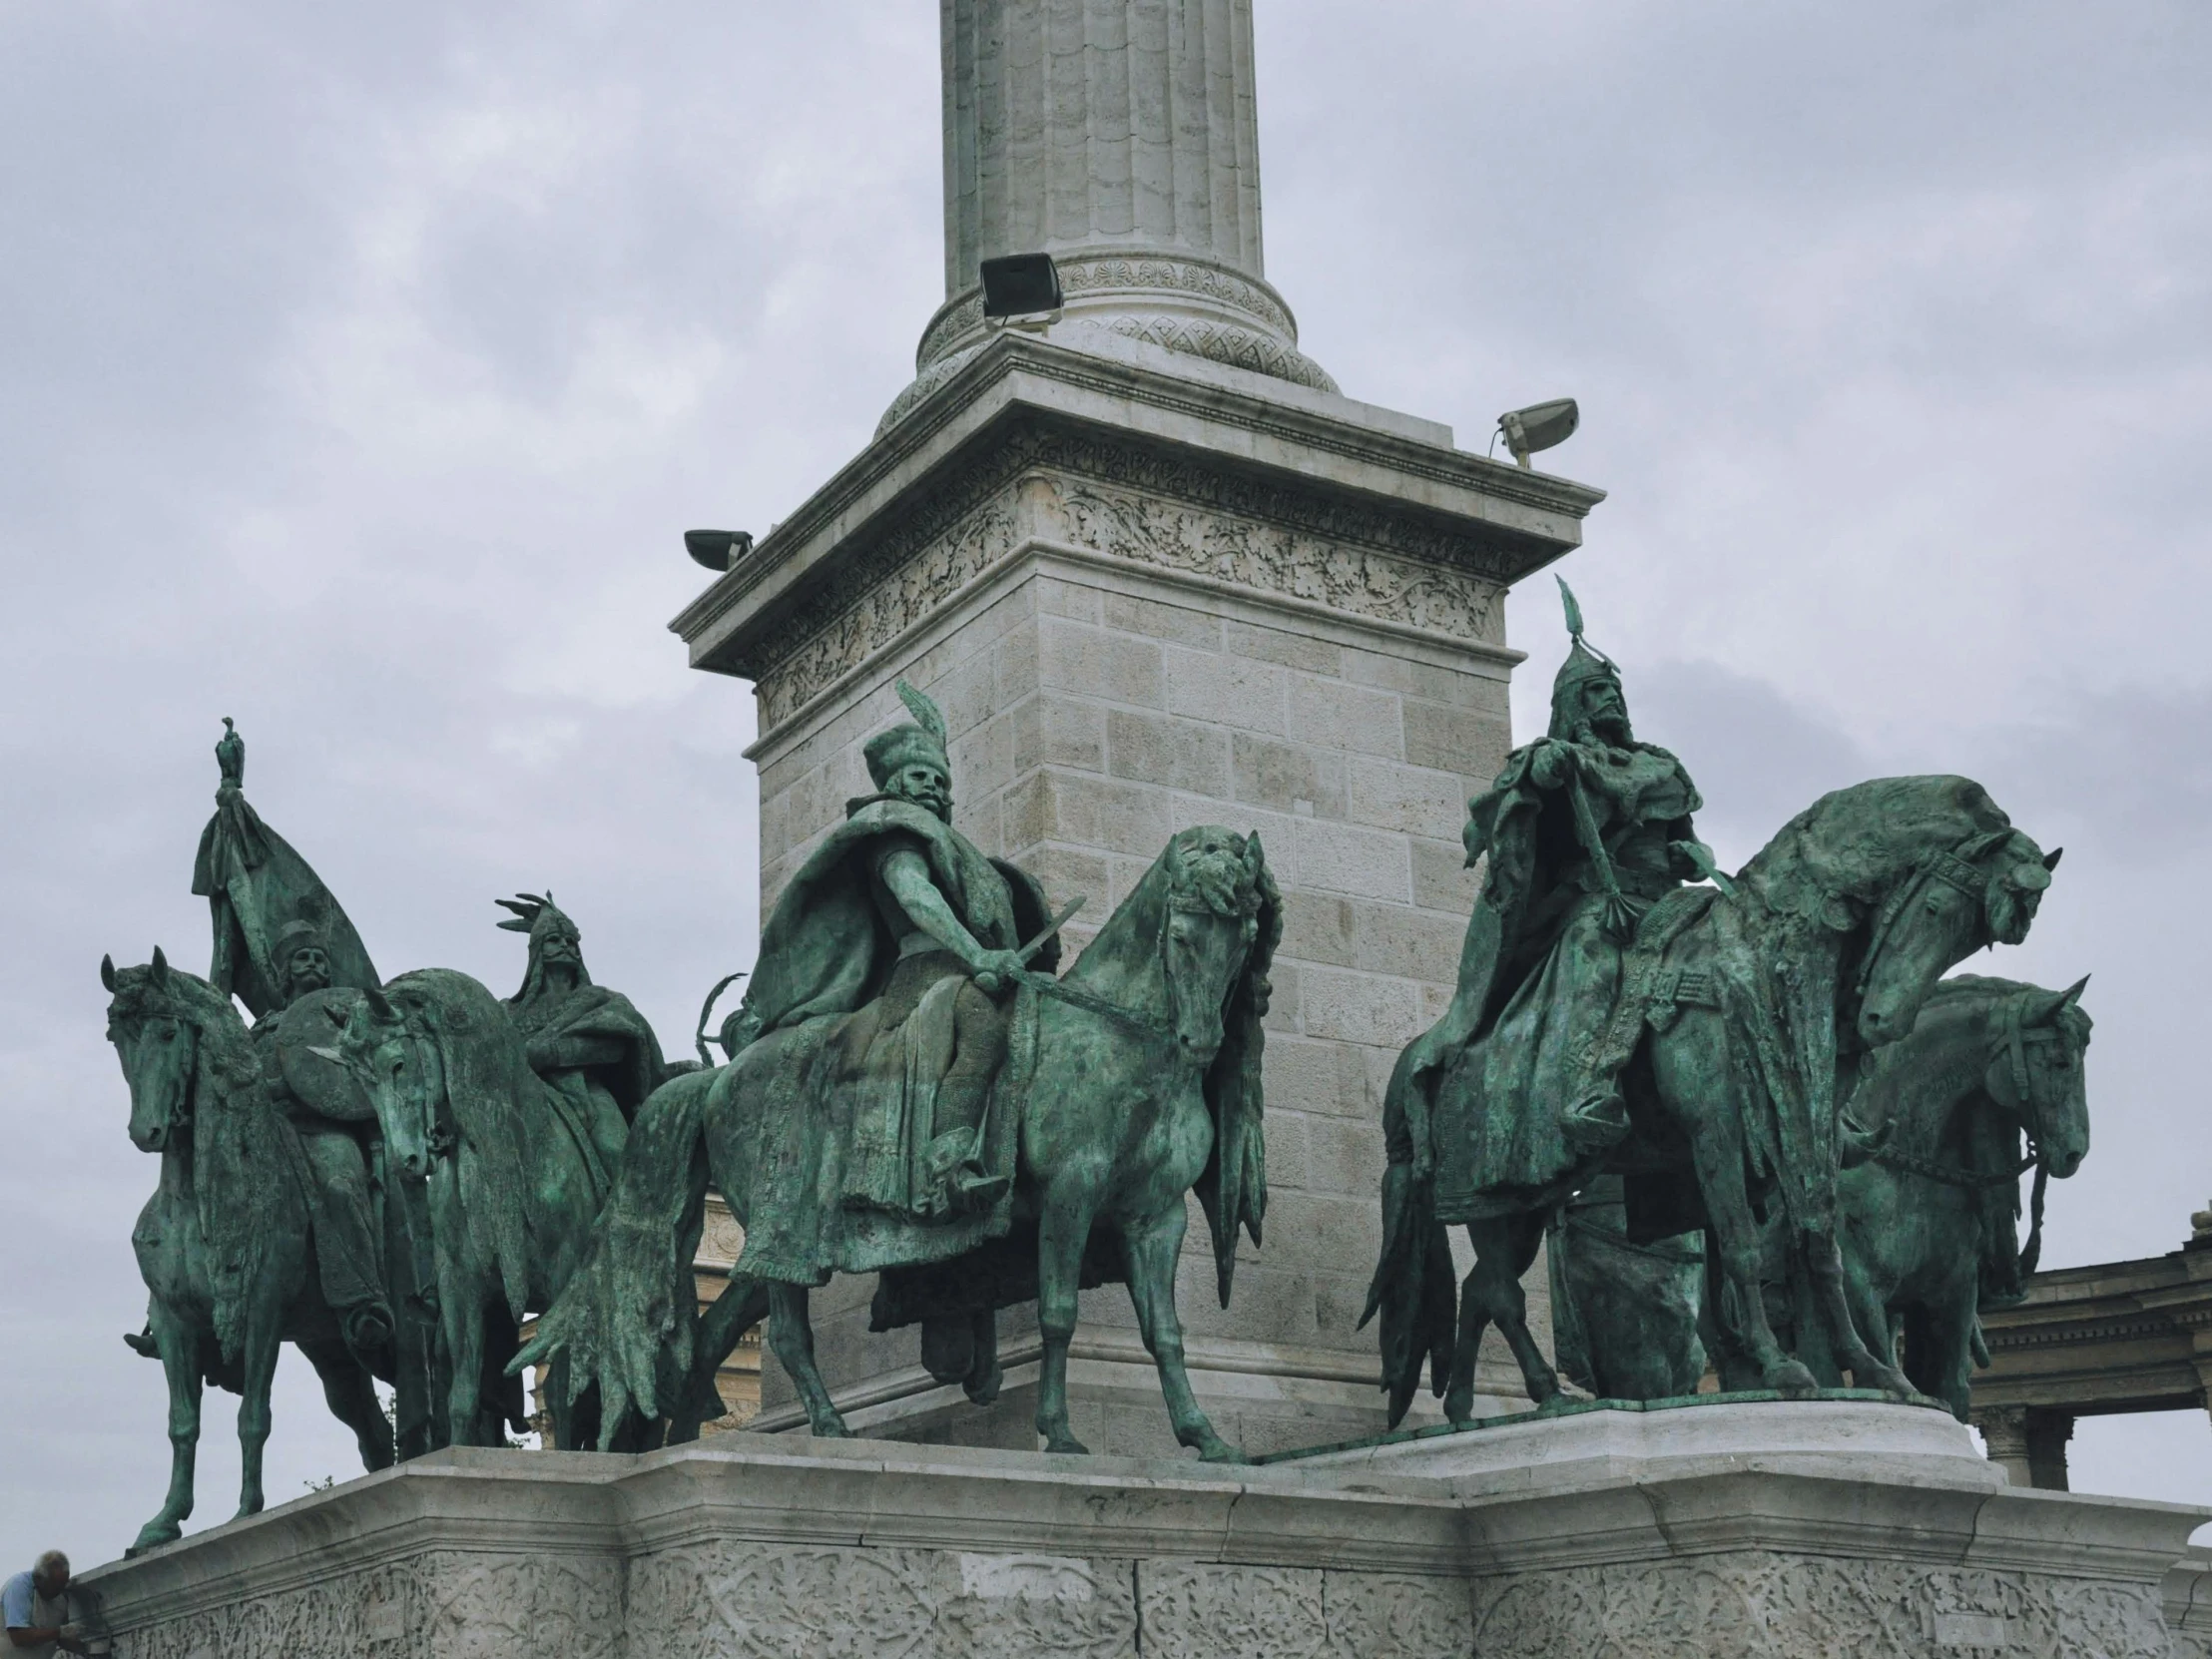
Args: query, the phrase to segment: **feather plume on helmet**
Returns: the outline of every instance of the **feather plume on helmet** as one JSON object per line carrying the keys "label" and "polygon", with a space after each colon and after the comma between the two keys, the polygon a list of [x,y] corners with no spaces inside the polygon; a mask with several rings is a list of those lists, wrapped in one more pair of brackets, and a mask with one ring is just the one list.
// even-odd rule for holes
{"label": "feather plume on helmet", "polygon": [[1563,578],[1556,578],[1561,593],[1566,626],[1570,636],[1570,650],[1554,679],[1548,737],[1564,741],[1582,741],[1581,730],[1588,725],[1587,700],[1592,686],[1609,686],[1614,701],[1620,704],[1620,718],[1625,728],[1626,714],[1618,665],[1586,643],[1582,613],[1577,599]]}
{"label": "feather plume on helmet", "polygon": [[556,938],[565,942],[575,970],[575,989],[592,984],[580,950],[581,930],[554,901],[549,889],[545,895],[520,893],[513,899],[497,899],[495,904],[512,912],[512,917],[495,923],[501,929],[527,933],[529,942],[525,974],[521,988],[508,1000],[510,1007],[523,1008],[535,1002],[548,991],[545,955],[548,943]]}
{"label": "feather plume on helmet", "polygon": [[914,722],[893,727],[868,740],[862,751],[874,787],[881,791],[902,768],[916,764],[933,765],[949,779],[950,770],[944,718],[934,702],[902,678],[896,682],[895,691],[914,717]]}

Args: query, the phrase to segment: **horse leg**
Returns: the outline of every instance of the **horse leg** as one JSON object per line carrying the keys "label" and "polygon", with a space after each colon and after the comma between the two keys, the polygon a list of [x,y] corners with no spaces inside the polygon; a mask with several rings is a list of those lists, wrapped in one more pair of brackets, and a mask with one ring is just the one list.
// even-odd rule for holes
{"label": "horse leg", "polygon": [[260,1513],[266,1504],[263,1484],[264,1454],[272,1425],[271,1395],[282,1338],[281,1299],[265,1294],[249,1309],[243,1349],[243,1385],[238,1421],[242,1461],[242,1481],[239,1518]]}
{"label": "horse leg", "polygon": [[[1699,1122],[1690,1138],[1697,1177],[1711,1224],[1707,1246],[1719,1263],[1720,1304],[1715,1310],[1715,1323],[1747,1351],[1764,1386],[1797,1398],[1816,1391],[1814,1377],[1801,1362],[1783,1353],[1768,1319],[1763,1291],[1763,1239],[1746,1189],[1739,1111],[1732,1095]],[[1731,1320],[1728,1305],[1731,1291],[1739,1318]]]}
{"label": "horse leg", "polygon": [[[1851,1371],[1856,1386],[1877,1387],[1902,1397],[1913,1392],[1910,1384],[1894,1363],[1881,1360],[1869,1349],[1854,1319],[1845,1291],[1845,1270],[1836,1235],[1833,1231],[1808,1232],[1804,1242],[1807,1264],[1820,1306],[1844,1365]],[[1888,1328],[1886,1316],[1870,1327],[1886,1340]]]}
{"label": "horse leg", "polygon": [[150,1303],[150,1328],[163,1365],[170,1397],[169,1434],[172,1445],[172,1469],[168,1494],[160,1511],[142,1528],[128,1554],[134,1555],[181,1537],[181,1523],[193,1512],[196,1453],[201,1421],[202,1373],[199,1361],[200,1332],[174,1313],[158,1296]]}
{"label": "horse leg", "polygon": [[995,1310],[986,1308],[975,1312],[972,1318],[973,1365],[963,1382],[964,1391],[971,1402],[981,1405],[993,1404],[999,1393],[1003,1380],[1003,1370],[999,1362]]}
{"label": "horse leg", "polygon": [[1872,1335],[1878,1354],[1896,1357],[1897,1345],[1886,1294],[1877,1286],[1874,1271],[1861,1248],[1842,1250],[1840,1261],[1842,1288],[1848,1317],[1857,1332]]}
{"label": "horse leg", "polygon": [[1170,1210],[1123,1231],[1129,1292],[1145,1345],[1154,1358],[1178,1443],[1197,1449],[1208,1462],[1244,1462],[1244,1453],[1221,1438],[1197,1402],[1187,1374],[1183,1335],[1175,1298],[1175,1270],[1187,1226],[1187,1209],[1179,1199]]}
{"label": "horse leg", "polygon": [[[440,1295],[445,1369],[446,1429],[448,1445],[482,1444],[478,1435],[484,1353],[484,1317],[474,1288],[448,1282],[440,1285]],[[441,1262],[440,1281],[449,1279]],[[457,1271],[449,1277],[457,1281],[461,1276]]]}
{"label": "horse leg", "polygon": [[[1533,1264],[1543,1234],[1543,1217],[1533,1214],[1494,1218],[1470,1224],[1467,1229],[1477,1257],[1464,1286],[1465,1299],[1479,1304],[1481,1317],[1497,1327],[1514,1356],[1531,1399],[1540,1410],[1561,1397],[1557,1376],[1534,1342],[1526,1322],[1526,1298],[1519,1282]],[[1470,1352],[1466,1357],[1470,1411],[1474,1355]],[[1459,1355],[1455,1352],[1453,1382],[1459,1378]],[[1468,1324],[1462,1307],[1462,1328]],[[1479,1320],[1472,1327],[1479,1334]]]}
{"label": "horse leg", "polygon": [[817,1365],[809,1311],[810,1292],[806,1286],[775,1284],[769,1289],[769,1344],[796,1385],[807,1410],[813,1434],[819,1437],[850,1437],[850,1431],[833,1403]]}
{"label": "horse leg", "polygon": [[719,1418],[728,1412],[715,1382],[721,1366],[746,1332],[768,1317],[774,1297],[768,1285],[747,1276],[733,1276],[708,1313],[702,1318],[695,1333],[693,1370],[686,1397],[672,1409],[665,1443],[676,1444],[698,1439],[702,1423]]}
{"label": "horse leg", "polygon": [[374,1392],[371,1375],[341,1340],[307,1339],[295,1344],[319,1376],[328,1408],[339,1421],[353,1431],[364,1469],[371,1472],[390,1466],[394,1460],[393,1430]]}
{"label": "horse leg", "polygon": [[1038,1312],[1043,1341],[1036,1428],[1050,1452],[1084,1454],[1088,1448],[1073,1435],[1069,1419],[1066,1386],[1068,1352],[1077,1323],[1081,1266],[1095,1213],[1095,1198],[1088,1181],[1064,1178],[1047,1188],[1040,1217],[1039,1244]]}
{"label": "horse leg", "polygon": [[[1479,1269],[1479,1255],[1476,1266],[1471,1268],[1460,1288],[1452,1361],[1443,1406],[1448,1421],[1459,1425],[1471,1420],[1474,1381],[1481,1337],[1489,1322],[1485,1302],[1475,1291],[1475,1276]],[[1474,1226],[1467,1227],[1471,1245],[1474,1241]]]}

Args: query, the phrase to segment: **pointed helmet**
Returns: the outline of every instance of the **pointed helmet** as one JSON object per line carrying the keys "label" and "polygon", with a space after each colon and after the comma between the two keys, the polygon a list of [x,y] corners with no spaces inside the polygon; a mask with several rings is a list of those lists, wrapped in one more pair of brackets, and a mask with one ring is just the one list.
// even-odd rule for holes
{"label": "pointed helmet", "polygon": [[1570,635],[1570,651],[1554,678],[1549,736],[1554,739],[1575,741],[1577,729],[1586,723],[1586,692],[1593,682],[1607,682],[1618,697],[1622,691],[1618,665],[1586,644],[1580,606],[1563,578],[1556,578],[1561,592],[1567,629]]}

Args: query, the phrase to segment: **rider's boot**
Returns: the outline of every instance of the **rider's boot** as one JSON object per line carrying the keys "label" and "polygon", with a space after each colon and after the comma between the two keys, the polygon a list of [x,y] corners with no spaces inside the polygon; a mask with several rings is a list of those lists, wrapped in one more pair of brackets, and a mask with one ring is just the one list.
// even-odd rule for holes
{"label": "rider's boot", "polygon": [[1608,1090],[1581,1098],[1561,1110],[1560,1126],[1569,1144],[1576,1152],[1587,1155],[1609,1151],[1627,1138],[1631,1127],[1625,1100],[1617,1090]]}

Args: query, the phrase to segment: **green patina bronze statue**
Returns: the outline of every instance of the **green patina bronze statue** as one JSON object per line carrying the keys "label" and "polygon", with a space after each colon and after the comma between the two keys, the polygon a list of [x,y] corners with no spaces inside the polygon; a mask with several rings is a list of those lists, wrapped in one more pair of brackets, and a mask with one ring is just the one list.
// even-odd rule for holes
{"label": "green patina bronze statue", "polygon": [[164,1366],[170,1398],[171,1480],[163,1506],[138,1534],[132,1553],[177,1538],[192,1509],[203,1382],[211,1382],[241,1394],[242,1516],[263,1508],[263,1454],[271,1427],[270,1394],[281,1341],[292,1340],[319,1373],[331,1410],[354,1432],[365,1469],[381,1468],[394,1460],[393,1438],[358,1347],[360,1305],[333,1310],[312,1267],[308,1193],[314,1188],[294,1125],[273,1100],[263,1061],[228,993],[168,963],[158,948],[150,964],[118,970],[104,958],[102,980],[111,995],[108,1030],[131,1091],[130,1132],[134,1145],[161,1156],[161,1184],[140,1215],[132,1240],[149,1296],[148,1332],[128,1341]]}
{"label": "green patina bronze statue", "polygon": [[625,995],[594,983],[583,959],[580,929],[547,895],[520,894],[516,899],[496,901],[514,914],[498,926],[527,934],[529,943],[523,984],[506,1005],[525,1043],[528,1066],[570,1101],[577,1115],[591,1126],[591,1139],[609,1178],[620,1163],[630,1120],[669,1073],[655,1032]]}
{"label": "green patina bronze statue", "polygon": [[256,1018],[252,1033],[273,1104],[289,1119],[304,1157],[307,1199],[324,1299],[336,1311],[355,1354],[374,1360],[394,1335],[393,1307],[384,1285],[384,1251],[372,1198],[369,1153],[374,1112],[346,1070],[317,1055],[360,991],[380,982],[356,931],[333,895],[302,857],[263,823],[243,793],[245,745],[228,717],[217,750],[220,778],[216,812],[202,834],[192,890],[210,899],[214,937],[211,980],[222,994],[236,994]]}
{"label": "green patina bronze statue", "polygon": [[[2075,1174],[2089,1147],[2084,1059],[2092,1022],[2078,1004],[2086,979],[2060,992],[2004,979],[1962,975],[1939,983],[1908,1036],[1868,1056],[1847,1110],[1845,1162],[1838,1188],[1847,1294],[1859,1329],[1886,1352],[1902,1338],[1903,1368],[1917,1390],[1945,1401],[1965,1421],[1972,1371],[1989,1360],[1980,1340],[1978,1311],[2018,1303],[2039,1257],[2045,1183]],[[2033,1169],[2030,1236],[2023,1248],[2017,1232],[2020,1177]]]}
{"label": "green patina bronze statue", "polygon": [[[1765,1387],[1798,1394],[1816,1385],[1812,1370],[1777,1341],[1762,1294],[1760,1209],[1779,1213],[1805,1288],[1797,1329],[1821,1328],[1835,1361],[1861,1383],[1907,1392],[1908,1381],[1853,1325],[1837,1243],[1838,1083],[1859,1054],[1904,1035],[1938,976],[1976,947],[2023,938],[2054,863],[1972,782],[1955,778],[1885,779],[1832,794],[1798,817],[1731,882],[1690,832],[1697,793],[1673,757],[1633,740],[1616,669],[1583,644],[1580,611],[1566,594],[1572,651],[1555,684],[1551,732],[1509,758],[1493,790],[1470,806],[1468,861],[1487,858],[1487,875],[1466,935],[1455,998],[1443,1018],[1401,1053],[1385,1098],[1384,1244],[1367,1315],[1382,1314],[1384,1379],[1394,1419],[1409,1405],[1424,1362],[1455,1420],[1470,1412],[1475,1343],[1487,1323],[1501,1329],[1539,1405],[1556,1397],[1558,1381],[1528,1332],[1519,1284],[1559,1203],[1607,1171],[1623,1175],[1624,1238],[1641,1245],[1702,1229],[1718,1267],[1717,1326]],[[1453,1315],[1444,1225],[1466,1224],[1478,1258]]]}
{"label": "green patina bronze statue", "polygon": [[[986,1400],[998,1385],[989,1322],[996,1309],[1036,1298],[1046,1339],[1038,1426],[1052,1450],[1080,1451],[1067,1423],[1065,1372],[1079,1285],[1126,1278],[1181,1440],[1214,1458],[1234,1455],[1199,1411],[1185,1376],[1172,1284],[1189,1190],[1198,1189],[1214,1229],[1221,1295],[1227,1301],[1239,1229],[1258,1237],[1266,1194],[1258,1083],[1268,966],[1280,930],[1279,905],[1258,840],[1210,829],[1181,831],[1064,981],[1050,977],[1059,923],[1032,878],[985,856],[950,825],[951,773],[936,707],[901,682],[914,722],[876,736],[864,751],[875,793],[859,799],[787,885],[768,922],[725,1067],[673,1079],[639,1113],[621,1177],[587,1263],[516,1363],[565,1362],[574,1394],[597,1388],[603,1444],[634,1414],[673,1441],[719,1410],[711,1379],[739,1334],[768,1313],[771,1343],[796,1382],[817,1434],[845,1432],[813,1359],[806,1293],[835,1273],[881,1272],[876,1327],[922,1323],[930,1368]],[[690,1272],[711,1176],[748,1232],[731,1285],[701,1326]]]}

